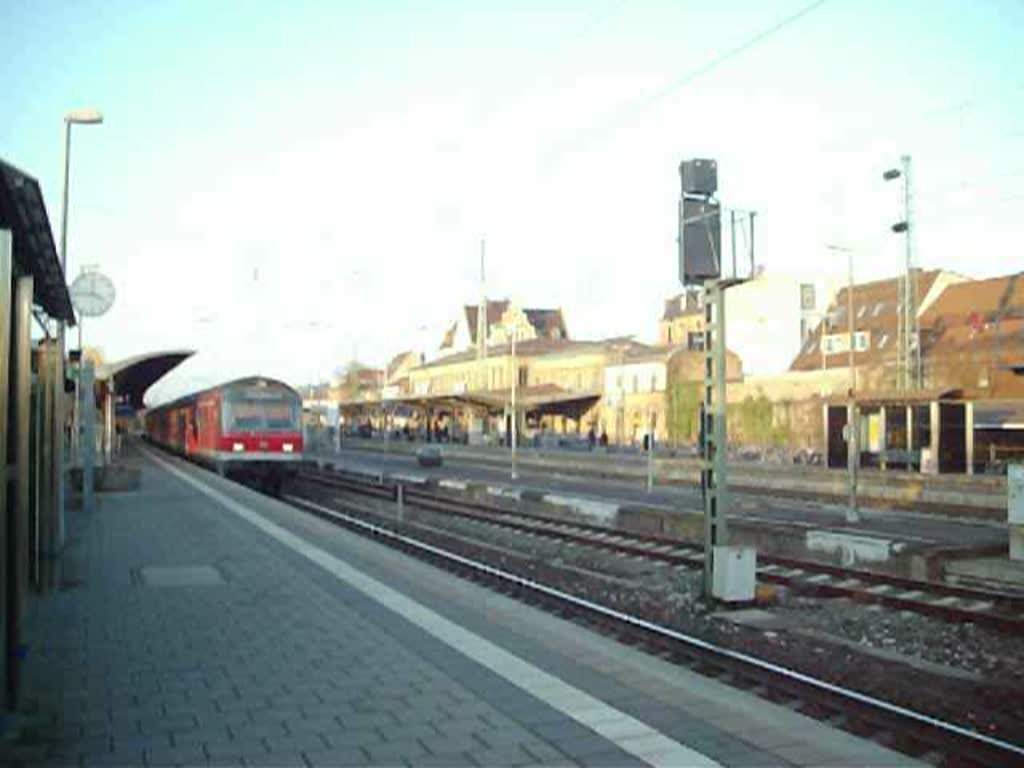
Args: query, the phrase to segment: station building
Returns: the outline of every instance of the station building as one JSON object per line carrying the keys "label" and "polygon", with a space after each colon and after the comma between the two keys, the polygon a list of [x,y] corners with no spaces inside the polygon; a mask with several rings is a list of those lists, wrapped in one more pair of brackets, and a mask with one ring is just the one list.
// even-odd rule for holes
{"label": "station building", "polygon": [[[920,386],[903,392],[897,389],[897,351],[900,279],[896,278],[853,286],[854,363],[857,387],[852,392],[849,359],[850,320],[847,316],[847,288],[840,291],[826,319],[805,344],[786,378],[789,389],[788,407],[802,397],[806,408],[822,408],[821,441],[829,466],[845,466],[847,459],[843,430],[851,394],[860,415],[861,464],[942,472],[997,472],[1006,462],[1024,457],[1024,299],[1024,286],[1020,274],[975,281],[949,272],[915,270],[921,366]],[[787,403],[776,385],[776,405]]]}

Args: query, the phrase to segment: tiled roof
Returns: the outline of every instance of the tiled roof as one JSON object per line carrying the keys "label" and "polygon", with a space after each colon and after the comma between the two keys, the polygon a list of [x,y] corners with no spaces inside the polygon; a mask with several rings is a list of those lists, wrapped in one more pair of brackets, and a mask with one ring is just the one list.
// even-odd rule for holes
{"label": "tiled roof", "polygon": [[[655,357],[666,356],[671,352],[671,348],[650,346],[624,338],[615,338],[592,341],[576,341],[565,339],[551,339],[544,337],[516,342],[516,356],[535,357],[547,355],[603,353],[609,354],[609,363],[616,363],[619,345],[628,345],[625,359],[629,362],[640,358],[651,359]],[[472,349],[444,357],[417,367],[416,370],[431,369],[475,360],[477,356],[477,349]],[[489,357],[501,357],[511,354],[511,344],[488,346],[487,353]]]}
{"label": "tiled roof", "polygon": [[974,324],[995,319],[995,315],[1002,310],[1024,313],[1024,272],[1012,275],[982,280],[972,280],[948,286],[922,316],[920,321],[922,327],[932,327],[940,324],[946,327],[959,324]]}
{"label": "tiled roof", "polygon": [[[854,285],[853,292],[854,331],[870,333],[870,349],[855,353],[855,365],[874,364],[895,359],[898,331],[898,307],[899,277]],[[840,290],[828,311],[828,317],[811,332],[791,366],[791,370],[814,370],[822,367],[821,334],[829,335],[848,334],[851,326],[847,314],[847,287]],[[918,307],[940,274],[941,270],[917,271],[916,295]],[[848,351],[826,355],[824,364],[828,367],[846,366],[848,360]],[[919,321],[922,329],[927,327],[923,321]]]}
{"label": "tiled roof", "polygon": [[[568,351],[577,351],[592,344],[588,342],[578,342],[566,340],[555,340],[546,338],[528,339],[516,342],[516,355],[526,357]],[[421,370],[441,367],[477,359],[477,350],[473,348],[432,361],[417,367],[416,370]],[[499,357],[511,354],[511,344],[488,346],[487,351],[488,357]]]}
{"label": "tiled roof", "polygon": [[524,313],[531,325],[535,328],[538,335],[550,338],[568,338],[563,315],[561,309],[524,309]]}
{"label": "tiled roof", "polygon": [[[563,311],[559,308],[550,309],[538,308],[522,309],[528,321],[535,329],[538,336],[552,338],[568,338]],[[488,300],[486,310],[487,329],[501,322],[502,317],[510,305],[510,300]],[[471,344],[477,344],[477,325],[479,305],[464,305],[463,309]],[[454,347],[457,322],[445,332],[440,348],[449,349]]]}
{"label": "tiled roof", "polygon": [[457,328],[457,322],[455,322],[446,330],[439,349],[448,349],[453,347]]}
{"label": "tiled roof", "polygon": [[696,293],[688,291],[677,295],[665,301],[665,309],[662,318],[663,321],[668,321],[679,317],[700,314],[702,310]]}
{"label": "tiled roof", "polygon": [[926,350],[929,357],[943,356],[954,357],[963,360],[965,364],[977,359],[979,355],[993,360],[996,365],[1004,366],[1024,363],[1024,317],[1005,319],[999,323],[986,322],[976,325],[965,324],[945,328],[929,345]]}
{"label": "tiled roof", "polygon": [[[509,304],[509,300],[488,300],[486,308],[486,323],[488,328],[492,325],[499,323],[503,314],[507,309]],[[477,342],[477,327],[479,306],[475,305],[465,305],[464,310],[471,341],[475,345]]]}
{"label": "tiled roof", "polygon": [[419,362],[419,355],[412,351],[404,351],[394,356],[388,363],[386,367],[386,380],[390,381],[401,370],[403,366],[411,367]]}

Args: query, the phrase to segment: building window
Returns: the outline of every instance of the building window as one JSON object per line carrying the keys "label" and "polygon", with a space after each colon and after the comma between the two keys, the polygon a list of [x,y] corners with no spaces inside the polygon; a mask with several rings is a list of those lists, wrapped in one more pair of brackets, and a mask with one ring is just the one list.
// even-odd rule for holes
{"label": "building window", "polygon": [[704,347],[704,334],[699,332],[688,332],[688,341],[687,346],[690,351],[703,351]]}
{"label": "building window", "polygon": [[878,348],[881,349],[885,347],[889,338],[888,334],[883,334],[880,339],[878,344]]}
{"label": "building window", "polygon": [[866,351],[869,347],[869,343],[868,334],[865,332],[856,332],[854,335],[854,347],[856,351]]}
{"label": "building window", "polygon": [[881,312],[882,312],[884,307],[884,303],[880,302],[875,305],[872,315],[872,317],[878,317]]}
{"label": "building window", "polygon": [[862,305],[858,310],[857,314],[857,318],[859,319],[863,318],[866,313],[868,308],[866,305]]}
{"label": "building window", "polygon": [[667,338],[668,344],[672,344],[672,330],[671,326],[668,326],[667,331]]}
{"label": "building window", "polygon": [[800,293],[801,309],[806,310],[810,310],[814,309],[816,305],[815,296],[815,285],[808,283],[802,283],[800,286]]}

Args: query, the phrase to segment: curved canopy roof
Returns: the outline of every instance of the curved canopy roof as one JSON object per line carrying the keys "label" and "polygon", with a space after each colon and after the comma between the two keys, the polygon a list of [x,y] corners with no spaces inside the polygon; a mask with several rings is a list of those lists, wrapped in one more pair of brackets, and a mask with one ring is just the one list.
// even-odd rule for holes
{"label": "curved canopy roof", "polygon": [[115,391],[119,394],[127,395],[132,407],[138,410],[144,408],[143,397],[146,391],[167,373],[188,358],[195,354],[195,350],[173,350],[169,351],[146,353],[101,366],[97,373],[97,380],[106,380],[113,379]]}

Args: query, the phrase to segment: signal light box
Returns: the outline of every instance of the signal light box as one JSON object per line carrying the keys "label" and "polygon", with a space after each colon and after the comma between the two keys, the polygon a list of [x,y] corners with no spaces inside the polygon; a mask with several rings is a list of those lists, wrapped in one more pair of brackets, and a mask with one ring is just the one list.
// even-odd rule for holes
{"label": "signal light box", "polygon": [[684,197],[680,203],[679,210],[680,219],[679,230],[679,273],[681,282],[685,285],[702,284],[707,280],[718,279],[721,274],[721,227],[720,206],[718,202]]}
{"label": "signal light box", "polygon": [[689,196],[710,197],[717,191],[717,161],[710,159],[692,159],[683,161],[680,165],[680,173],[682,185],[682,195],[685,197]]}

